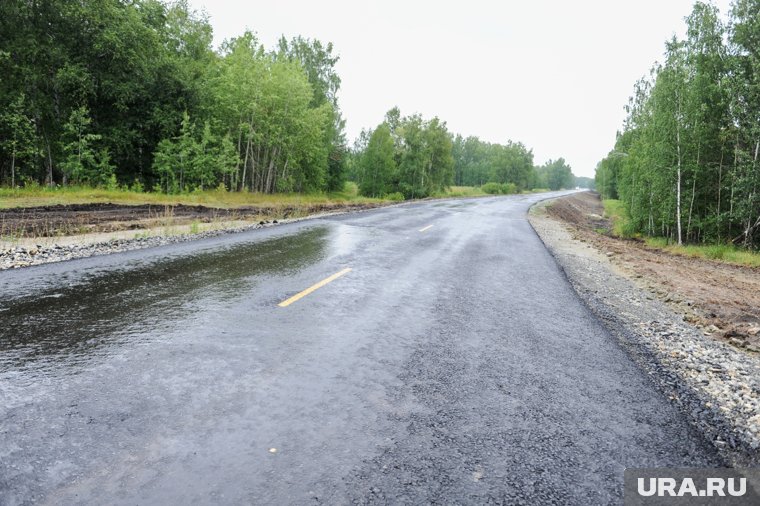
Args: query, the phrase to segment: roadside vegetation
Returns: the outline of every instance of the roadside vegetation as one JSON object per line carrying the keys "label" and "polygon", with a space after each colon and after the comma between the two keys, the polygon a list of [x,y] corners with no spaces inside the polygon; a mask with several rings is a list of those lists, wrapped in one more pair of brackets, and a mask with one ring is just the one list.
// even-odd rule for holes
{"label": "roadside vegetation", "polygon": [[751,264],[754,257],[741,255],[735,247],[756,251],[760,246],[760,63],[758,44],[760,40],[760,0],[735,0],[725,21],[713,4],[697,2],[686,20],[686,39],[674,38],[667,43],[664,61],[653,66],[649,75],[637,83],[627,108],[628,115],[614,148],[596,168],[595,186],[604,199],[613,199],[625,212],[626,220],[620,231],[646,236],[652,244],[666,245],[674,251],[722,259],[728,258]]}
{"label": "roadside vegetation", "polygon": [[[737,245],[731,244],[678,244],[668,237],[654,237],[643,235],[635,231],[626,207],[620,200],[612,199],[603,199],[605,218],[610,219],[612,236],[626,238],[638,238],[643,240],[647,247],[682,256],[707,259],[727,263],[752,267],[760,267],[760,252],[752,251]],[[607,230],[597,230],[602,233]]]}
{"label": "roadside vegetation", "polygon": [[562,158],[539,167],[534,166],[533,153],[521,143],[494,144],[483,142],[472,136],[465,139],[460,135],[454,136],[447,130],[446,124],[437,117],[427,121],[419,115],[403,116],[397,107],[387,113],[384,121],[374,129],[363,131],[355,143],[352,155],[349,177],[359,183],[360,192],[365,195],[376,196],[392,193],[400,193],[406,198],[418,198],[437,194],[454,184],[464,186],[479,187],[484,194],[512,194],[539,188],[559,189],[575,187],[576,180],[569,165]]}
{"label": "roadside vegetation", "polygon": [[[186,0],[167,2],[156,0],[101,0],[30,2],[11,0],[0,3],[0,188],[0,207],[90,202],[199,204],[226,207],[275,202],[374,199],[397,200],[447,195],[504,194],[543,188],[572,188],[578,183],[563,158],[536,168],[531,151],[520,142],[493,144],[451,133],[442,119],[401,114],[397,108],[391,109],[378,127],[365,131],[350,148],[338,99],[341,80],[335,69],[338,57],[332,44],[297,36],[280,39],[274,48],[265,48],[252,31],[225,41],[217,50],[212,47],[213,33],[207,17],[191,9]],[[356,181],[354,193],[345,191],[346,180]]]}
{"label": "roadside vegetation", "polygon": [[[199,205],[221,209],[231,209],[242,207],[260,206],[264,207],[338,203],[350,203],[355,204],[397,202],[405,200],[404,195],[399,193],[391,193],[378,197],[367,197],[359,193],[358,184],[351,182],[346,182],[342,191],[310,193],[282,193],[270,194],[243,192],[229,192],[224,189],[202,190],[178,194],[138,191],[125,187],[112,189],[86,186],[47,187],[37,185],[13,188],[0,188],[0,209],[63,205],[71,205],[97,203],[107,203],[129,205]],[[493,183],[488,183],[482,187],[464,186],[451,186],[430,195],[431,198],[481,197],[496,194],[510,194],[517,193],[512,186],[506,185],[509,191],[493,191]],[[541,187],[524,193],[532,193],[550,191]],[[497,189],[501,190],[501,185],[496,185]]]}
{"label": "roadside vegetation", "polygon": [[241,192],[229,192],[224,189],[202,190],[179,194],[168,194],[160,192],[147,192],[124,188],[107,189],[84,186],[51,187],[37,186],[30,186],[19,188],[0,188],[0,209],[4,208],[97,203],[107,203],[133,205],[153,204],[160,205],[200,205],[224,209],[247,206],[300,205],[346,202],[347,203],[379,203],[390,199],[372,198],[359,195],[356,184],[347,182],[341,192],[304,193],[286,193],[272,194]]}

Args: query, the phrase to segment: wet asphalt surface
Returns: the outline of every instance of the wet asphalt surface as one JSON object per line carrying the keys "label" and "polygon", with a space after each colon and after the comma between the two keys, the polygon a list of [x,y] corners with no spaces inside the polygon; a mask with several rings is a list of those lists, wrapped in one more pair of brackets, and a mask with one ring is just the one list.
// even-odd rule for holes
{"label": "wet asphalt surface", "polygon": [[[205,240],[0,273],[0,504],[351,504],[620,504],[624,467],[721,466],[718,457],[633,362],[580,301],[524,216],[529,206],[542,196],[511,197],[427,202],[306,221]],[[348,266],[352,271],[287,307],[277,307],[280,302]]]}

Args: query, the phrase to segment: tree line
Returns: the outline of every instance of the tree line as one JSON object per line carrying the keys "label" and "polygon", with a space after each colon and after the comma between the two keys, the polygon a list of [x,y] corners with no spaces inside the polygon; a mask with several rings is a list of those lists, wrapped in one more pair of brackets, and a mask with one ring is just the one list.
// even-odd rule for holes
{"label": "tree line", "polygon": [[677,243],[720,243],[731,242],[748,247],[760,247],[760,55],[760,0],[735,0],[725,22],[714,5],[697,1],[686,21],[686,37],[668,40],[663,62],[655,64],[649,75],[637,82],[627,108],[627,118],[613,149],[597,166],[595,180],[597,188],[605,198],[620,198],[630,217],[631,232],[666,237]]}
{"label": "tree line", "polygon": [[351,177],[359,183],[360,193],[369,196],[398,195],[407,198],[424,197],[441,191],[450,186],[479,186],[489,193],[514,193],[525,190],[544,188],[555,190],[574,187],[576,180],[569,165],[561,158],[538,167],[534,166],[533,153],[521,143],[509,141],[504,145],[484,142],[474,136],[464,137],[450,133],[445,122],[436,117],[426,120],[419,115],[403,116],[397,107],[387,113],[383,122],[373,129],[362,131],[353,148]]}
{"label": "tree line", "polygon": [[262,192],[326,190],[342,187],[346,150],[342,120],[336,97],[341,82],[335,71],[336,58],[332,45],[299,37],[279,41],[278,47],[267,51],[251,32],[226,41],[218,52],[212,49],[212,30],[207,18],[191,10],[185,0],[167,4],[154,0],[121,1],[117,0],[41,0],[32,2],[13,0],[0,3],[0,179],[8,185],[44,184],[115,184],[116,180],[171,192],[222,186],[232,190],[248,189]]}
{"label": "tree line", "polygon": [[404,116],[394,107],[377,128],[362,132],[352,149],[348,148],[338,98],[341,81],[336,71],[337,58],[332,45],[300,37],[279,40],[275,48],[266,49],[251,31],[225,41],[217,51],[212,48],[213,33],[207,17],[192,10],[186,0],[167,3],[157,0],[7,0],[0,5],[0,184],[12,186],[47,185],[81,185],[118,187],[174,193],[216,188],[267,193],[341,190],[348,175],[357,182],[363,195],[420,198],[454,185],[482,186],[493,193],[507,193],[535,188],[574,187],[573,173],[562,158],[534,168],[532,152],[521,143],[489,144],[472,137],[454,136],[440,118],[425,119],[418,115]]}

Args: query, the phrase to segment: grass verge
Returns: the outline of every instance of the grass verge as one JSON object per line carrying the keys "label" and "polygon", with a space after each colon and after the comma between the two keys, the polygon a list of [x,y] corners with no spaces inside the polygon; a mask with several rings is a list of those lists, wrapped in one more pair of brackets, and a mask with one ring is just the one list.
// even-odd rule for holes
{"label": "grass verge", "polygon": [[451,186],[446,191],[437,193],[431,196],[437,198],[464,197],[469,197],[485,196],[489,195],[480,188],[482,187],[460,186]]}
{"label": "grass verge", "polygon": [[[760,268],[760,253],[746,250],[730,244],[680,245],[672,243],[668,238],[660,237],[642,237],[647,247],[686,257],[707,259],[730,264]],[[613,235],[628,238],[637,236],[631,232],[628,215],[622,202],[618,200],[603,200],[605,216],[611,220]]]}
{"label": "grass verge", "polygon": [[[381,198],[372,198],[359,195],[357,183],[347,182],[342,192],[304,194],[300,193],[288,193],[268,194],[245,192],[230,192],[222,190],[207,190],[175,195],[149,192],[142,192],[125,189],[111,189],[74,186],[49,188],[40,186],[19,188],[0,188],[0,209],[4,208],[105,203],[128,205],[202,205],[208,207],[231,209],[237,207],[260,206],[264,207],[289,206],[306,206],[312,204],[324,204],[345,202],[357,204],[366,203],[379,203],[403,200],[394,194]],[[488,196],[480,187],[452,186],[448,190],[434,194],[433,198],[467,197]]]}
{"label": "grass verge", "polygon": [[679,245],[671,243],[666,238],[656,237],[643,239],[648,247],[665,251],[674,254],[687,257],[708,259],[731,264],[747,266],[756,268],[760,267],[760,253],[745,250],[733,245],[725,244],[701,245]]}
{"label": "grass verge", "polygon": [[613,235],[621,237],[631,237],[629,219],[627,212],[622,202],[618,200],[609,199],[603,200],[604,210],[604,216],[610,220],[612,227],[612,231]]}
{"label": "grass verge", "polygon": [[108,203],[130,205],[154,204],[159,205],[200,205],[219,208],[230,208],[250,206],[293,206],[342,202],[360,203],[382,202],[386,200],[359,196],[355,183],[347,183],[342,192],[307,194],[267,194],[244,192],[230,192],[221,190],[208,190],[176,195],[142,192],[125,189],[109,189],[72,186],[50,188],[46,187],[0,188],[0,208],[27,207],[74,204]]}

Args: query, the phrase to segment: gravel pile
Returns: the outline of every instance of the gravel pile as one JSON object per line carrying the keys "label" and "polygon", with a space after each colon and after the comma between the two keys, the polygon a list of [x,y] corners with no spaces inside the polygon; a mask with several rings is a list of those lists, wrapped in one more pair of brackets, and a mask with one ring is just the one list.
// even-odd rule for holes
{"label": "gravel pile", "polygon": [[633,359],[646,371],[657,385],[715,445],[733,466],[760,465],[760,362],[756,355],[717,341],[711,337],[709,330],[694,327],[651,294],[614,271],[607,256],[585,244],[572,238],[563,224],[546,216],[538,205],[529,218],[533,227],[561,266],[575,289],[588,306],[606,325]]}
{"label": "gravel pile", "polygon": [[243,226],[213,230],[190,234],[164,235],[145,237],[136,237],[132,239],[112,239],[108,241],[89,244],[77,244],[63,245],[55,244],[47,246],[37,245],[32,247],[26,246],[16,246],[0,251],[0,270],[25,267],[34,265],[126,251],[183,242],[250,230],[278,224],[278,220],[264,221]]}

